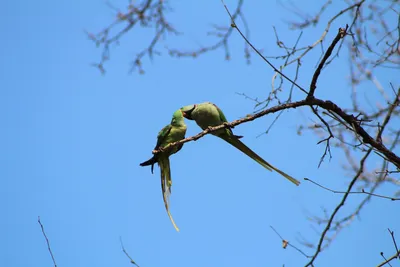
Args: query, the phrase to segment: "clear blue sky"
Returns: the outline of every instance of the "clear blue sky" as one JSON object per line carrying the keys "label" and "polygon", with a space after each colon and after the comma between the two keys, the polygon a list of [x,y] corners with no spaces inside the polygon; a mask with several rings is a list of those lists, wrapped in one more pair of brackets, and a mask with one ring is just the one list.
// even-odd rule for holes
{"label": "clear blue sky", "polygon": [[[300,235],[315,244],[319,237],[315,230],[321,230],[306,218],[311,215],[321,215],[324,208],[330,213],[343,196],[332,194],[305,182],[299,187],[295,187],[275,173],[268,172],[212,135],[185,145],[181,152],[171,157],[173,181],[171,211],[182,232],[177,233],[169,222],[162,200],[158,167],[153,175],[138,164],[150,157],[159,130],[170,121],[173,111],[184,105],[211,100],[222,108],[230,121],[253,112],[254,103],[239,96],[236,92],[262,98],[268,95],[272,70],[253,55],[253,64],[247,66],[242,56],[243,43],[236,33],[231,41],[232,61],[225,61],[223,51],[214,52],[194,60],[159,57],[152,63],[145,61],[146,75],[128,74],[130,60],[151,32],[141,31],[121,39],[121,46],[111,51],[112,60],[106,65],[107,73],[104,77],[89,64],[98,60],[101,52],[85,36],[84,29],[96,32],[113,20],[113,11],[101,0],[69,1],[17,1],[5,0],[0,11],[1,50],[0,78],[0,149],[0,211],[0,266],[53,266],[37,220],[40,215],[50,241],[58,266],[131,266],[121,250],[119,240],[121,235],[128,252],[141,267],[179,266],[303,266],[307,260],[293,249],[282,250],[280,240],[268,225],[273,226],[288,240],[299,247]],[[319,139],[310,133],[296,135],[298,125],[311,123],[311,116],[305,108],[285,112],[269,134],[256,138],[275,119],[272,115],[235,128],[236,133],[246,137],[242,140],[268,161],[299,179],[307,177],[338,190],[345,189],[348,181],[341,167],[346,161],[340,152],[333,148],[333,159],[316,168],[324,147],[315,145]],[[358,219],[340,233],[333,245],[316,259],[316,266],[374,266],[382,261],[381,250],[389,257],[395,252],[387,227],[400,234],[399,203],[374,198]],[[176,11],[170,16],[176,27],[187,34],[170,41],[171,46],[186,48],[210,42],[204,34],[212,23],[230,23],[219,0],[212,3],[171,1]],[[278,53],[271,25],[280,29],[282,39],[294,42],[296,37],[282,20],[292,16],[275,2],[246,1],[245,10],[251,29],[251,39],[270,56]],[[331,99],[345,106],[349,101],[347,58],[343,57],[328,67],[321,76],[317,96]],[[299,82],[307,87],[318,58],[317,53],[304,61]],[[323,28],[317,27],[303,34],[305,44],[317,39]],[[354,195],[342,210],[342,216],[358,203],[362,196]],[[188,136],[201,130],[192,122],[188,122]],[[314,1],[305,1],[300,5],[312,13]],[[336,29],[350,22],[343,19],[331,26]],[[391,194],[394,189],[382,187],[378,193]],[[387,82],[393,73],[382,73],[382,79]],[[124,6],[128,1],[115,1],[115,6]],[[233,10],[235,1],[226,1]],[[375,89],[366,84],[366,93]],[[342,3],[332,6],[338,11]],[[294,98],[299,99],[303,94],[296,93]],[[336,35],[334,29],[327,37]],[[398,260],[392,266],[400,266]],[[305,249],[310,255],[314,251]]]}

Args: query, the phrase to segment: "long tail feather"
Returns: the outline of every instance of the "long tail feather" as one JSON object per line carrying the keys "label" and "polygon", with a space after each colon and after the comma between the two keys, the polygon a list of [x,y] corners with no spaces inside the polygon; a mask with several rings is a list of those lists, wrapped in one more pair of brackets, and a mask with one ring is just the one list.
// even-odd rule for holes
{"label": "long tail feather", "polygon": [[169,210],[169,197],[171,193],[171,188],[172,184],[170,167],[169,158],[167,157],[161,157],[158,162],[161,170],[161,183],[163,198],[166,210],[169,217],[175,229],[179,232],[179,229],[174,221],[174,220]]}
{"label": "long tail feather", "polygon": [[156,157],[154,156],[148,160],[144,162],[140,163],[140,166],[147,166],[151,165],[151,171],[153,175],[154,171],[153,173],[154,169],[154,165],[157,161]]}
{"label": "long tail feather", "polygon": [[300,182],[291,176],[271,165],[249,148],[243,143],[238,139],[234,137],[228,137],[226,138],[221,138],[223,139],[233,146],[238,149],[245,154],[250,157],[265,168],[271,171],[272,170],[276,171],[278,173],[293,183],[298,186]]}

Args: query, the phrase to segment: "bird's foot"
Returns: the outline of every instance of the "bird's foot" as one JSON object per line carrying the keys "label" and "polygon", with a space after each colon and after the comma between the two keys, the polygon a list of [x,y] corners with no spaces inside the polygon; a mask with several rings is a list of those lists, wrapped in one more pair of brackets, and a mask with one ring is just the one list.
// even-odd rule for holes
{"label": "bird's foot", "polygon": [[163,152],[165,151],[164,148],[160,147],[156,150],[153,150],[152,153],[154,154],[158,152],[162,153]]}
{"label": "bird's foot", "polygon": [[228,128],[232,129],[235,127],[230,125],[229,124],[228,122],[224,122],[223,125]]}

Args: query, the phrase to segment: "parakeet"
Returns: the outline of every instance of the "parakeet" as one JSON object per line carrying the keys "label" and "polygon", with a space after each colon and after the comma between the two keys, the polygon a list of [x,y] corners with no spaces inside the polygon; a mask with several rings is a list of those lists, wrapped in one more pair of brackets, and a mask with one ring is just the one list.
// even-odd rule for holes
{"label": "parakeet", "polygon": [[[227,122],[226,118],[222,111],[214,104],[209,102],[199,104],[189,105],[181,108],[184,117],[190,120],[195,120],[198,125],[204,130],[210,127],[217,126]],[[224,128],[211,133],[214,135],[219,137],[227,142],[254,160],[265,168],[269,170],[273,170],[277,172],[293,183],[299,186],[300,182],[299,181],[287,174],[271,165],[240,141],[241,136],[235,136],[230,128]]]}
{"label": "parakeet", "polygon": [[[140,164],[140,166],[146,166],[151,165],[151,169],[153,174],[153,165],[157,162],[160,168],[161,176],[161,184],[163,196],[164,203],[169,217],[173,225],[178,232],[180,230],[175,223],[169,210],[169,197],[171,193],[171,188],[172,184],[170,167],[169,156],[177,152],[182,148],[183,144],[182,144],[165,150],[161,152],[156,154],[150,159]],[[171,123],[163,128],[158,134],[157,139],[157,143],[154,150],[159,150],[171,143],[184,139],[187,127],[184,121],[183,112],[179,109],[173,113],[173,117]]]}

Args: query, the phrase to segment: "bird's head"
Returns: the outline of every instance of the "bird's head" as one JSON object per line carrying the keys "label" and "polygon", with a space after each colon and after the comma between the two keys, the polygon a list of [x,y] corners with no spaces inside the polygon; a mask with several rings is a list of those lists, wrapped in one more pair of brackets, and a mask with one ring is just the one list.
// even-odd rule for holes
{"label": "bird's head", "polygon": [[177,109],[179,110],[176,110],[173,114],[171,122],[171,125],[177,125],[184,124],[184,120],[183,113],[181,109]]}
{"label": "bird's head", "polygon": [[188,105],[184,107],[181,108],[180,110],[181,110],[183,115],[186,119],[193,120],[192,116],[191,115],[192,112],[196,107],[195,103],[194,105]]}

